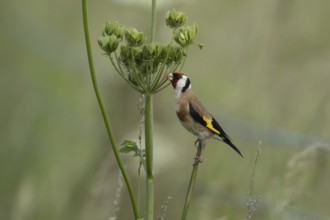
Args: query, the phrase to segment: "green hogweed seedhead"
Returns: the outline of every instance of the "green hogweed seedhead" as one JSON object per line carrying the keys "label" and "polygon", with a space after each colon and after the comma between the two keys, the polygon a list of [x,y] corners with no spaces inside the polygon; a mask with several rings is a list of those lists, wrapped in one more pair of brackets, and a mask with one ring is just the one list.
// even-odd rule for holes
{"label": "green hogweed seedhead", "polygon": [[105,36],[109,36],[113,35],[117,37],[121,41],[123,39],[126,27],[116,22],[110,23],[112,22],[107,22],[105,25],[102,35]]}
{"label": "green hogweed seedhead", "polygon": [[194,40],[197,34],[198,30],[198,28],[196,24],[189,26],[185,26],[180,28],[176,30],[174,36],[174,40],[183,47],[187,47],[192,44],[193,44],[193,40]]}
{"label": "green hogweed seedhead", "polygon": [[109,35],[111,36],[105,35],[107,36],[103,36],[98,39],[98,43],[99,45],[106,53],[111,54],[113,52],[118,48],[119,42],[118,38],[114,35]]}
{"label": "green hogweed seedhead", "polygon": [[135,28],[128,28],[127,30],[126,28],[125,37],[126,41],[129,46],[136,47],[140,46],[144,43],[145,39],[145,38],[142,32],[137,31]]}
{"label": "green hogweed seedhead", "polygon": [[115,69],[124,80],[137,91],[143,94],[148,93],[155,94],[170,84],[165,76],[170,72],[182,67],[187,56],[188,48],[193,43],[197,33],[197,25],[195,24],[189,26],[185,26],[187,19],[186,14],[173,9],[166,13],[166,22],[167,26],[173,29],[171,38],[168,44],[163,44],[156,42],[146,43],[144,34],[135,28],[129,28],[117,22],[107,22],[102,32],[102,36],[98,39],[98,43],[101,49],[106,53]]}
{"label": "green hogweed seedhead", "polygon": [[172,9],[166,13],[166,22],[167,26],[173,29],[179,28],[180,27],[186,24],[187,19],[187,15],[185,13],[174,10],[176,9]]}

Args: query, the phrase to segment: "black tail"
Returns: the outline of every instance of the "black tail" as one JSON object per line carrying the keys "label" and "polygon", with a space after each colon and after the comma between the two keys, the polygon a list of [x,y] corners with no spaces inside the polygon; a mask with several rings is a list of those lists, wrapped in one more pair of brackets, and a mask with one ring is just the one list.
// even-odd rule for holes
{"label": "black tail", "polygon": [[242,158],[243,156],[239,149],[232,143],[230,139],[225,137],[221,137],[223,141],[236,151]]}

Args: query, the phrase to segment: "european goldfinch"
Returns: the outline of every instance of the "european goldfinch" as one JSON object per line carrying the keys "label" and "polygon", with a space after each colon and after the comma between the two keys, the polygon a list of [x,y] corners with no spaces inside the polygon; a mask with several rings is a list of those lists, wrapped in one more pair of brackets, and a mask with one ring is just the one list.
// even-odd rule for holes
{"label": "european goldfinch", "polygon": [[222,141],[227,144],[243,157],[240,151],[232,142],[229,137],[213,117],[205,108],[203,105],[192,92],[190,80],[187,76],[182,73],[176,72],[167,74],[170,81],[175,91],[176,105],[176,113],[182,125],[190,132],[198,138],[196,142],[204,143],[207,138],[213,138]]}

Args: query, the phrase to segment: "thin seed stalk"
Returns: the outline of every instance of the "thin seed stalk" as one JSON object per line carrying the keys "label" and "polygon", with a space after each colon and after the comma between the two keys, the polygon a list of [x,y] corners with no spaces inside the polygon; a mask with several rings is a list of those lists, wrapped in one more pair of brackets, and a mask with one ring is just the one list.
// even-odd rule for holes
{"label": "thin seed stalk", "polygon": [[186,196],[185,201],[184,207],[182,215],[181,220],[186,220],[190,203],[194,189],[197,175],[198,168],[200,163],[200,160],[202,156],[202,152],[205,146],[205,142],[203,141],[198,141],[198,145],[196,154],[195,161],[193,165],[193,167],[190,179],[189,185]]}
{"label": "thin seed stalk", "polygon": [[155,41],[156,29],[156,0],[152,0],[151,16],[151,31],[150,42],[154,42]]}

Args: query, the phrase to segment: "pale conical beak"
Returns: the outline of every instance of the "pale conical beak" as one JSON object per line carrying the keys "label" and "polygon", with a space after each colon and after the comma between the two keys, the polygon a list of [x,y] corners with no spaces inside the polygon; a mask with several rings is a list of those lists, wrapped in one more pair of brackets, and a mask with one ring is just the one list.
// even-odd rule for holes
{"label": "pale conical beak", "polygon": [[174,74],[170,73],[167,75],[167,79],[171,81],[173,80],[173,75]]}

